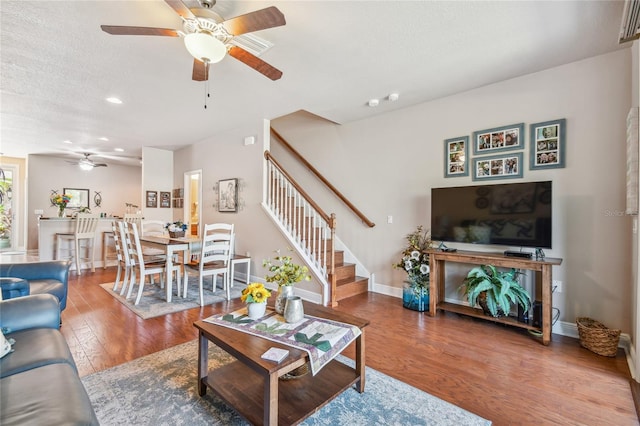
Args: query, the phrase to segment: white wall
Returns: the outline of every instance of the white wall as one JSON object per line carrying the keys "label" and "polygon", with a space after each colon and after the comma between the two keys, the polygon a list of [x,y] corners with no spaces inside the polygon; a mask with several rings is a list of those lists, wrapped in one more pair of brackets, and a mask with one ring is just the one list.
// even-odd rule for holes
{"label": "white wall", "polygon": [[[142,170],[142,187],[140,197],[142,201],[139,205],[145,219],[154,220],[160,220],[167,223],[173,221],[174,217],[174,213],[172,207],[168,208],[160,208],[160,192],[168,192],[171,194],[173,189],[183,186],[181,184],[174,187],[173,176],[173,152],[167,150],[149,147],[144,147],[142,154],[143,161]],[[146,207],[146,191],[156,191],[157,208]],[[181,218],[180,215],[175,218]]]}
{"label": "white wall", "polygon": [[[76,165],[69,164],[67,160],[62,158],[40,155],[29,155],[27,161],[27,185],[29,189],[27,201],[28,239],[27,249],[38,249],[38,236],[37,217],[33,210],[44,210],[44,216],[55,216],[57,212],[57,207],[51,205],[49,201],[52,189],[61,194],[64,188],[90,189],[90,205],[92,212],[120,216],[125,213],[125,203],[129,202],[140,205],[141,169],[137,167],[115,165],[111,164],[107,167],[101,167],[88,171],[83,171]],[[95,191],[100,191],[102,199],[101,206],[96,208],[94,201]]]}
{"label": "white wall", "polygon": [[[559,308],[561,321],[573,322],[576,316],[590,316],[610,326],[629,331],[631,326],[630,284],[631,278],[631,220],[623,214],[625,206],[625,119],[631,103],[631,53],[628,49],[499,83],[457,95],[339,126],[300,113],[274,120],[272,125],[366,215],[378,225],[372,229],[367,228],[299,167],[289,160],[294,177],[300,181],[328,212],[336,212],[338,219],[338,236],[375,275],[378,284],[400,288],[405,273],[391,269],[404,244],[404,236],[421,223],[428,227],[430,222],[430,187],[472,185],[471,177],[444,178],[444,139],[471,134],[476,130],[523,122],[527,125],[527,143],[524,152],[524,177],[520,181],[554,180],[553,249],[545,251],[548,256],[564,258],[563,265],[554,269],[554,278],[564,281],[564,293],[554,295],[554,306]],[[529,171],[528,124],[560,118],[567,119],[567,168]],[[274,141],[272,148],[278,159],[287,155]],[[393,224],[386,224],[387,215],[393,216]],[[487,251],[505,248],[487,247]]]}

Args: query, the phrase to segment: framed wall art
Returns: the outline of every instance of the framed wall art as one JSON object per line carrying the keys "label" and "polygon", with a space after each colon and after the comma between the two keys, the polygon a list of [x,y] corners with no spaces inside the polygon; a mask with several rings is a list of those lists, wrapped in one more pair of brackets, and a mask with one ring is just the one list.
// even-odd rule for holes
{"label": "framed wall art", "polygon": [[157,191],[146,191],[146,207],[149,208],[157,208]]}
{"label": "framed wall art", "polygon": [[450,177],[465,176],[469,175],[468,165],[469,159],[468,154],[469,136],[462,136],[464,137],[453,138],[445,140],[445,178]]}
{"label": "framed wall art", "polygon": [[499,155],[488,157],[478,157],[473,159],[473,174],[472,179],[475,181],[500,179],[521,178],[523,175],[522,170],[523,152],[516,153],[506,153]]}
{"label": "framed wall art", "polygon": [[63,188],[63,193],[71,196],[70,200],[66,207],[69,208],[89,208],[89,189]]}
{"label": "framed wall art", "polygon": [[238,212],[238,181],[237,177],[232,179],[220,180],[218,183],[218,212]]}
{"label": "framed wall art", "polygon": [[566,119],[559,119],[550,121],[535,123],[530,125],[530,169],[562,168],[565,167],[566,151],[565,152],[566,128]]}
{"label": "framed wall art", "polygon": [[524,148],[524,123],[521,123],[473,132],[473,151],[474,155],[490,154],[496,152],[502,151],[515,150]]}
{"label": "framed wall art", "polygon": [[160,192],[160,207],[163,208],[170,208],[171,206],[171,193],[169,192]]}

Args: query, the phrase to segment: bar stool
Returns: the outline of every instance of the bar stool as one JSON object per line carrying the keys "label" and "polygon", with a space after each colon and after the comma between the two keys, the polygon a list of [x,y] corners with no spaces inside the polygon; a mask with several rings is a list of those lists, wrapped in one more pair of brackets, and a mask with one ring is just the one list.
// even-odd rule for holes
{"label": "bar stool", "polygon": [[[107,261],[110,257],[110,248],[113,246],[116,252],[115,240],[115,236],[113,231],[102,231],[102,251],[103,269],[107,269]],[[117,251],[114,258],[114,259],[118,259]],[[113,245],[111,243],[113,241]]]}
{"label": "bar stool", "polygon": [[[93,214],[77,213],[75,232],[71,233],[56,233],[56,259],[61,259],[62,243],[65,242],[69,244],[73,242],[72,248],[66,248],[69,254],[68,258],[71,259],[75,258],[76,268],[77,274],[81,274],[81,260],[91,261],[91,271],[95,273],[95,243],[96,231],[99,219],[99,214]],[[81,248],[87,250],[86,258],[81,256]],[[84,240],[84,246],[80,243]]]}

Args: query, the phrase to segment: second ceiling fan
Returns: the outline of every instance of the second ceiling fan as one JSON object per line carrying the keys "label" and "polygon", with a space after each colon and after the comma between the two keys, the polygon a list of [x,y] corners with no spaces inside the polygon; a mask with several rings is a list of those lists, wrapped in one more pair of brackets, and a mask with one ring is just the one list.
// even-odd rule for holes
{"label": "second ceiling fan", "polygon": [[[113,35],[144,35],[177,37],[184,36],[185,46],[194,59],[192,79],[198,81],[208,81],[209,65],[220,61],[228,54],[249,66],[274,81],[282,77],[282,72],[251,53],[240,47],[229,43],[233,37],[252,32],[279,26],[286,25],[284,15],[274,6],[252,12],[220,22],[210,18],[196,16],[181,0],[164,0],[183,20],[183,30],[160,28],[124,26],[101,25],[102,30]],[[210,4],[209,0],[203,0],[206,7]]]}

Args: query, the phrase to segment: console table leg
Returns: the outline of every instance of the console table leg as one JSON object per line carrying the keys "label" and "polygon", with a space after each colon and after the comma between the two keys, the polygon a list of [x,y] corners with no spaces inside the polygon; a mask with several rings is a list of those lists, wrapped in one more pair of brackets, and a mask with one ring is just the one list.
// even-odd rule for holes
{"label": "console table leg", "polygon": [[362,328],[361,335],[356,338],[356,357],[355,361],[356,363],[355,370],[356,368],[356,373],[359,377],[359,379],[356,383],[356,388],[359,393],[363,393],[365,389],[365,343],[364,336],[365,332]]}
{"label": "console table leg", "polygon": [[277,374],[271,374],[265,378],[264,399],[264,408],[263,425],[278,426],[278,378]]}
{"label": "console table leg", "polygon": [[543,335],[542,339],[544,345],[549,345],[551,338],[551,330],[552,326],[551,322],[552,314],[552,275],[551,266],[546,265],[541,268],[542,292],[542,331]]}
{"label": "console table leg", "polygon": [[198,356],[198,393],[200,397],[206,395],[207,387],[204,381],[208,374],[208,340],[200,331],[199,335]]}

